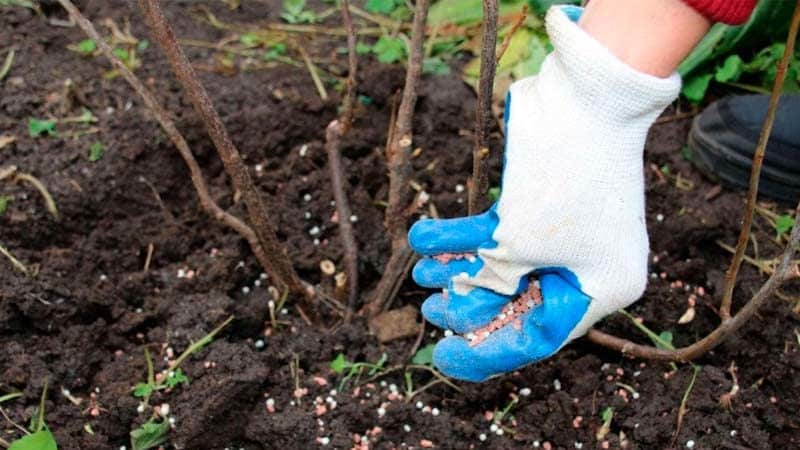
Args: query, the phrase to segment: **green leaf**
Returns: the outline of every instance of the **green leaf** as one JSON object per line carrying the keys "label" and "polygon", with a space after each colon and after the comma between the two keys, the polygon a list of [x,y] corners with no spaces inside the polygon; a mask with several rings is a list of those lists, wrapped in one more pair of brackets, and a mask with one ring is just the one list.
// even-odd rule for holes
{"label": "green leaf", "polygon": [[[654,344],[659,348],[664,349],[674,349],[674,346],[672,346],[673,340],[673,334],[669,331],[664,331],[659,334],[660,340],[654,340]],[[669,345],[663,345],[667,343]]]}
{"label": "green leaf", "polygon": [[399,38],[393,38],[386,36],[381,36],[372,48],[373,53],[377,55],[378,61],[385,63],[393,63],[398,61],[405,57],[406,51],[406,46],[403,40]]}
{"label": "green leaf", "polygon": [[86,39],[81,41],[74,45],[74,51],[84,55],[90,55],[94,53],[97,48],[95,41],[91,39]]}
{"label": "green leaf", "polygon": [[581,2],[577,0],[529,0],[529,4],[531,5],[533,10],[536,14],[540,16],[544,16],[549,8],[554,5],[559,4],[566,4],[579,5]]}
{"label": "green leaf", "polygon": [[356,53],[361,55],[368,54],[372,51],[372,46],[369,45],[362,42],[357,42],[356,47]]}
{"label": "green leaf", "polygon": [[143,39],[138,42],[136,47],[138,52],[142,52],[146,50],[149,46],[149,42],[147,39]]}
{"label": "green leaf", "polygon": [[138,428],[130,431],[132,450],[147,450],[158,446],[166,442],[170,428],[168,421],[164,420],[158,423],[154,419],[150,419]]}
{"label": "green leaf", "polygon": [[727,57],[722,66],[717,68],[714,77],[717,82],[726,82],[737,81],[743,71],[743,61],[738,55],[734,54]]}
{"label": "green leaf", "polygon": [[610,422],[612,420],[614,412],[613,408],[609,406],[604,409],[601,414],[601,418],[604,423],[606,422]]}
{"label": "green leaf", "polygon": [[240,36],[240,42],[248,48],[260,46],[260,41],[259,37],[252,33],[245,33]]}
{"label": "green leaf", "polygon": [[721,24],[715,24],[692,52],[679,66],[678,71],[686,80],[688,75],[703,72],[717,64],[723,57],[734,52],[742,54],[746,51],[751,51],[762,47],[774,41],[784,41],[794,6],[794,2],[788,2],[784,0],[760,0],[746,23],[740,26],[732,26]]}
{"label": "green leaf", "polygon": [[331,369],[338,374],[342,374],[346,367],[350,366],[352,364],[346,360],[344,354],[340,353],[330,364]]}
{"label": "green leaf", "polygon": [[271,60],[275,60],[279,57],[285,55],[286,51],[286,45],[282,43],[277,43],[268,47],[262,56],[264,60],[270,61]]}
{"label": "green leaf", "polygon": [[0,215],[4,214],[7,210],[8,204],[13,198],[12,196],[11,196],[4,195],[0,196]]}
{"label": "green leaf", "polygon": [[285,12],[291,15],[296,16],[300,14],[304,9],[306,4],[306,0],[284,0],[283,4],[283,8]]}
{"label": "green leaf", "polygon": [[168,388],[173,388],[181,384],[188,385],[190,381],[182,369],[178,368],[168,374],[168,376],[165,381]]}
{"label": "green leaf", "polygon": [[423,61],[423,73],[427,74],[440,75],[448,75],[450,72],[450,66],[439,57],[433,57],[429,58],[425,58]]}
{"label": "green leaf", "polygon": [[[480,23],[483,14],[482,5],[482,0],[440,0],[432,4],[429,10],[427,21],[429,25],[439,25],[451,23],[460,24]],[[518,13],[522,7],[529,0],[501,0],[499,6],[499,16],[503,16]]]}
{"label": "green leaf", "polygon": [[787,233],[793,228],[794,220],[793,216],[788,215],[782,215],[777,217],[775,221],[775,229],[778,234],[779,235]]}
{"label": "green leaf", "polygon": [[50,136],[55,136],[56,134],[55,128],[56,124],[55,120],[38,119],[34,118],[30,118],[28,124],[28,129],[30,137],[37,137],[45,133]]}
{"label": "green leaf", "polygon": [[104,152],[104,148],[101,142],[94,142],[90,147],[89,157],[89,161],[95,162],[103,158]]}
{"label": "green leaf", "polygon": [[97,120],[89,109],[85,108],[84,108],[81,115],[78,118],[78,122],[86,124],[90,123],[98,121]]}
{"label": "green leaf", "polygon": [[113,55],[120,59],[122,61],[126,63],[130,60],[130,54],[127,49],[119,48],[114,48],[112,51]]}
{"label": "green leaf", "polygon": [[37,432],[27,435],[11,443],[11,444],[8,450],[58,450],[57,444],[51,432],[45,428]]}
{"label": "green leaf", "polygon": [[357,97],[358,102],[364,105],[369,105],[373,103],[373,99],[367,95],[359,94]]}
{"label": "green leaf", "polygon": [[155,389],[154,385],[147,383],[137,383],[134,388],[133,395],[137,397],[143,398],[148,397],[153,393]]}
{"label": "green leaf", "polygon": [[0,6],[15,6],[28,8],[34,10],[39,10],[38,5],[31,0],[0,0]]}
{"label": "green leaf", "polygon": [[688,145],[684,145],[681,150],[682,157],[687,161],[692,161],[693,157],[692,151],[690,147]]}
{"label": "green leaf", "polygon": [[681,92],[687,100],[698,104],[704,98],[710,82],[713,76],[713,75],[709,73],[689,78],[684,84],[681,91]]}
{"label": "green leaf", "polygon": [[412,359],[412,363],[414,364],[432,366],[433,364],[433,351],[436,344],[430,344],[418,350]]}
{"label": "green leaf", "polygon": [[389,14],[395,9],[396,5],[395,0],[367,0],[364,7],[367,11],[375,13]]}
{"label": "green leaf", "polygon": [[501,193],[501,189],[498,185],[498,187],[494,187],[489,189],[488,194],[489,198],[493,201],[497,201],[499,198]]}

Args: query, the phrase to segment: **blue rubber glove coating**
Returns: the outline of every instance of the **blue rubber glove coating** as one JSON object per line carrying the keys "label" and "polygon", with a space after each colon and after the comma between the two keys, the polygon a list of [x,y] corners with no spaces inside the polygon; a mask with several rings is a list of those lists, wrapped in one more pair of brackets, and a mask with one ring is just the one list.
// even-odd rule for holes
{"label": "blue rubber glove coating", "polygon": [[520,317],[523,326],[519,331],[509,324],[490,335],[486,340],[472,348],[466,339],[459,336],[451,336],[442,340],[435,346],[433,359],[436,367],[448,376],[468,381],[479,382],[500,374],[516,370],[533,362],[549,357],[560,349],[588,307],[590,298],[578,290],[557,271],[540,275],[543,303]]}

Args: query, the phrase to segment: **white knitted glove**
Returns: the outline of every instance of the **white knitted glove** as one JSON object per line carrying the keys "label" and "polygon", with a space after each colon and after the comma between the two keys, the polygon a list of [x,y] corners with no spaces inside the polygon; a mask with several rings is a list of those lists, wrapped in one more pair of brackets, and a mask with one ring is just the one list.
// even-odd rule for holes
{"label": "white knitted glove", "polygon": [[[643,149],[648,128],[680,91],[679,74],[662,79],[633,70],[576,25],[581,8],[553,6],[547,14],[546,25],[554,50],[545,60],[539,74],[512,84],[506,106],[507,132],[501,199],[490,211],[473,218],[419,221],[411,230],[409,239],[413,248],[424,255],[477,251],[479,257],[452,261],[424,257],[414,270],[414,278],[424,286],[449,288],[449,296],[433,296],[423,307],[423,313],[435,324],[463,334],[490,323],[514,294],[520,294],[530,273],[557,268],[581,292],[592,299],[562,331],[560,341],[552,344],[551,354],[605,316],[639,299],[647,283],[648,238],[645,223],[643,162]],[[439,350],[437,363],[452,375],[474,380],[481,377],[464,374]],[[462,358],[465,365],[476,365],[477,354]],[[470,297],[482,307],[457,307],[471,304]],[[453,274],[448,286],[442,282]]]}

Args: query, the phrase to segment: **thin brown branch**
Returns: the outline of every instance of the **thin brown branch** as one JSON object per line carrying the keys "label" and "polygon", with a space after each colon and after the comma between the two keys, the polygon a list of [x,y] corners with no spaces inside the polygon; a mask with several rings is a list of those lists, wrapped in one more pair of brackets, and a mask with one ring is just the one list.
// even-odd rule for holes
{"label": "thin brown branch", "polygon": [[787,244],[780,258],[780,262],[770,277],[744,306],[734,316],[730,317],[730,297],[738,268],[744,256],[744,248],[747,241],[757,194],[759,177],[765,147],[770,135],[778,98],[782,87],[788,61],[793,52],[793,47],[800,24],[800,2],[797,2],[786,43],[786,50],[781,60],[773,89],[767,114],[754,158],[745,216],[739,239],[741,254],[732,261],[731,268],[737,267],[728,272],[725,297],[722,305],[728,310],[722,315],[723,320],[719,326],[705,337],[686,347],[674,350],[668,350],[640,344],[593,329],[589,330],[587,337],[593,342],[618,351],[630,356],[649,359],[680,361],[688,361],[699,357],[717,346],[747,323],[764,303],[771,297],[786,279],[796,275],[792,259],[800,241],[800,202],[796,208],[794,225]]}
{"label": "thin brown branch", "polygon": [[777,106],[785,78],[790,57],[794,54],[794,46],[800,22],[800,2],[798,2],[793,16],[783,55],[778,65],[774,83],[765,120],[759,138],[753,159],[748,192],[744,216],[734,255],[725,277],[726,283],[720,307],[720,316],[723,321],[730,319],[731,304],[737,277],[747,245],[751,229],[758,192],[761,169],[768,142],[774,122]]}
{"label": "thin brown branch", "polygon": [[343,0],[341,7],[342,16],[345,28],[348,32],[347,42],[349,69],[343,104],[342,114],[339,120],[331,121],[326,130],[326,142],[325,147],[328,159],[328,165],[338,218],[339,233],[344,251],[344,262],[348,292],[348,305],[344,319],[345,323],[350,323],[359,293],[358,248],[353,231],[353,226],[350,219],[352,214],[345,188],[345,178],[341,158],[341,138],[351,127],[353,118],[357,86],[356,80],[357,72],[356,36],[350,13],[348,0]]}
{"label": "thin brown branch", "polygon": [[143,100],[145,105],[173,143],[189,169],[191,180],[200,200],[201,207],[211,216],[232,228],[244,237],[250,245],[254,253],[262,264],[267,260],[253,231],[249,226],[234,216],[226,212],[215,203],[210,195],[198,164],[193,155],[185,139],[170,118],[168,113],[158,102],[153,95],[133,73],[128,69],[126,65],[113,54],[112,50],[96,30],[91,22],[68,0],[58,0],[78,25],[97,45],[101,52],[112,64]]}
{"label": "thin brown branch", "polygon": [[[587,336],[592,342],[614,349],[630,356],[648,359],[680,361],[684,362],[697,358],[717,346],[747,323],[757,311],[773,294],[776,290],[786,279],[791,277],[792,258],[800,241],[800,218],[796,218],[789,242],[783,252],[780,263],[773,274],[740,311],[728,320],[724,321],[713,331],[705,337],[689,346],[674,350],[663,349],[634,343],[629,340],[610,335],[594,329],[590,330]],[[796,211],[800,211],[799,203]]]}
{"label": "thin brown branch", "polygon": [[272,261],[265,252],[254,230],[241,220],[225,211],[212,199],[199,167],[185,139],[170,118],[168,113],[158,102],[154,96],[120,59],[114,56],[112,50],[87,18],[83,16],[70,0],[59,0],[59,2],[83,31],[95,42],[103,55],[111,62],[114,67],[139,95],[148,109],[173,143],[189,169],[191,181],[198,195],[201,207],[211,216],[231,228],[246,239],[251,249],[262,267],[266,270],[271,268]]}
{"label": "thin brown branch", "polygon": [[356,43],[357,39],[355,30],[350,12],[349,0],[342,0],[341,10],[344,27],[347,31],[348,67],[349,65],[348,76],[346,83],[346,88],[345,97],[343,102],[342,127],[343,134],[347,132],[352,124],[356,99],[357,89],[357,62]]}
{"label": "thin brown branch", "polygon": [[505,36],[497,53],[496,58],[496,62],[499,63],[510,44],[512,37],[525,21],[527,17],[528,7],[526,3],[522,8],[520,14],[512,25],[510,30]]}
{"label": "thin brown branch", "polygon": [[491,106],[496,64],[495,54],[497,37],[498,7],[498,0],[483,0],[483,22],[481,49],[480,78],[479,77],[475,129],[475,145],[473,151],[473,158],[472,177],[469,184],[468,207],[468,214],[475,214],[488,207],[488,158],[490,153],[489,144],[489,125],[493,119]]}
{"label": "thin brown branch", "polygon": [[340,150],[340,142],[344,127],[343,122],[339,120],[333,120],[326,129],[326,140],[325,149],[327,154],[329,170],[338,219],[338,229],[344,252],[344,265],[347,276],[348,296],[348,306],[345,316],[345,322],[350,322],[359,291],[358,272],[358,250],[357,243],[354,237],[353,226],[350,219],[352,215],[345,189],[345,185]]}
{"label": "thin brown branch", "polygon": [[423,47],[429,0],[417,0],[414,16],[405,83],[394,126],[389,131],[391,139],[386,152],[386,158],[389,171],[389,201],[385,216],[385,224],[392,241],[392,253],[381,278],[367,306],[368,314],[372,316],[379,314],[391,301],[405,277],[413,260],[413,254],[406,240],[408,208],[412,198],[409,183],[411,172],[410,156],[413,140],[412,120],[417,98],[419,81],[422,73]]}
{"label": "thin brown branch", "polygon": [[186,56],[176,41],[174,34],[164,15],[158,0],[140,0],[139,3],[154,38],[161,46],[174,72],[203,121],[227,172],[231,178],[234,189],[242,196],[253,230],[263,251],[270,258],[265,258],[266,270],[272,277],[275,282],[281,284],[295,294],[300,294],[307,299],[312,295],[299,278],[283,248],[278,241],[273,227],[269,220],[270,215],[261,198],[238,151],[232,142],[204,87],[203,87]]}

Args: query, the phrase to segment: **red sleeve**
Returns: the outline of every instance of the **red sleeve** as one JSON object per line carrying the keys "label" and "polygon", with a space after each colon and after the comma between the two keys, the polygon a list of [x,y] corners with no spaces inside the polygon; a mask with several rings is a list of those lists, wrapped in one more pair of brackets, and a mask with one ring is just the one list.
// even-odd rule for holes
{"label": "red sleeve", "polygon": [[715,22],[722,22],[727,24],[736,25],[746,22],[755,6],[757,0],[684,0],[685,2],[707,18]]}

